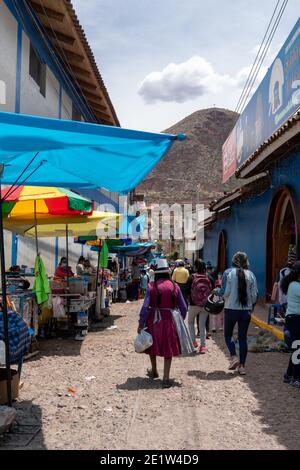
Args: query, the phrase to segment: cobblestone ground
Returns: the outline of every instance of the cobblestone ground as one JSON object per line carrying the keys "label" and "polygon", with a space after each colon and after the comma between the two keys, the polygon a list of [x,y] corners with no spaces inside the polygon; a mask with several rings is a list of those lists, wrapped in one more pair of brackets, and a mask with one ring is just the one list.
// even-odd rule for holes
{"label": "cobblestone ground", "polygon": [[[41,342],[40,355],[25,364],[22,378],[24,382],[19,401],[14,404],[18,411],[19,432],[0,441],[0,448],[55,449],[211,449],[300,449],[300,391],[282,383],[282,375],[288,360],[288,354],[272,353],[249,354],[247,377],[241,377],[227,370],[228,364],[222,333],[218,333],[208,342],[208,354],[175,359],[172,368],[172,377],[176,378],[177,386],[170,389],[162,389],[160,380],[152,381],[144,376],[148,363],[148,356],[136,354],[133,349],[133,342],[136,332],[138,315],[141,302],[127,304],[115,304],[112,308],[112,314],[105,322],[105,328],[98,328],[90,332],[83,343],[59,339]],[[162,360],[159,365],[162,372]]]}

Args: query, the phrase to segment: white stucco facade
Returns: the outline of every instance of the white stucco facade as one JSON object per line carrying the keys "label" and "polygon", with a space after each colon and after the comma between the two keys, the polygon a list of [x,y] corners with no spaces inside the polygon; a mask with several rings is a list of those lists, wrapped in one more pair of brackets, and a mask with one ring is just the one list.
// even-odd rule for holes
{"label": "white stucco facade", "polygon": [[[68,94],[67,90],[62,87],[61,92],[61,108],[60,104],[60,83],[50,68],[46,64],[46,93],[44,97],[40,91],[39,87],[29,72],[30,48],[30,39],[23,29],[22,36],[20,78],[20,96],[19,111],[16,106],[17,86],[17,59],[18,37],[18,22],[6,5],[3,0],[0,0],[0,111],[9,112],[17,112],[59,119],[61,114],[61,119],[72,120],[72,100]],[[18,236],[17,264],[33,267],[35,258],[35,241]],[[40,239],[39,246],[49,276],[54,273],[55,265],[56,239]],[[82,249],[80,245],[74,245],[73,239],[69,239],[69,247],[70,263],[74,269]],[[6,231],[5,241],[6,269],[12,264],[12,234]],[[61,238],[58,242],[59,250],[59,256],[65,256],[66,252],[65,248],[66,244],[65,239]],[[94,259],[94,255],[89,251],[84,253]]]}

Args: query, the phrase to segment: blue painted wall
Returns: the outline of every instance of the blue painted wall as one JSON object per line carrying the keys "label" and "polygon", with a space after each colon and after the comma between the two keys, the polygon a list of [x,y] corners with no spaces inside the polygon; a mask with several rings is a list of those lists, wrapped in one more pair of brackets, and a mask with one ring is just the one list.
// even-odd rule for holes
{"label": "blue painted wall", "polygon": [[298,204],[300,204],[300,152],[296,153],[291,153],[287,159],[276,164],[272,171],[272,187],[262,195],[253,198],[240,203],[233,204],[231,211],[231,215],[226,219],[217,221],[213,227],[205,231],[205,240],[203,252],[204,260],[211,261],[213,265],[217,265],[219,235],[223,229],[227,239],[227,262],[229,266],[234,253],[239,250],[247,252],[251,266],[257,277],[260,297],[263,297],[265,293],[266,273],[266,247],[267,242],[266,237],[269,208],[274,194],[278,187],[285,185],[290,187],[294,192]]}

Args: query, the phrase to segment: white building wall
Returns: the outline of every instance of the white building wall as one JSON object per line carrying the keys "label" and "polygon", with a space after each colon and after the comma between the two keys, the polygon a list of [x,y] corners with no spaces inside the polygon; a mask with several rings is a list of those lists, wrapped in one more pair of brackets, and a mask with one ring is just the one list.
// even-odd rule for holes
{"label": "white building wall", "polygon": [[64,89],[62,92],[62,102],[61,119],[66,120],[72,120],[72,101]]}
{"label": "white building wall", "polygon": [[[30,41],[27,35],[24,31],[22,37],[21,82],[21,90],[20,109],[21,113],[55,118],[59,118],[59,102],[60,84],[48,66],[46,76],[46,97],[41,94],[38,86],[29,73]],[[2,0],[0,0],[0,111],[15,112],[16,86],[17,35],[18,31],[17,21]],[[18,253],[17,264],[34,267],[36,249],[34,240],[19,236],[18,245]],[[55,268],[55,248],[56,242],[55,238],[39,239],[39,248],[48,274],[53,275]],[[62,98],[61,119],[72,120],[72,101],[65,90],[62,91]],[[74,270],[78,259],[81,254],[81,245],[76,245],[70,238],[69,247],[70,263]],[[12,237],[11,232],[5,232],[5,247],[6,269],[11,265]],[[61,238],[59,242],[59,256],[66,256],[65,239]],[[2,99],[4,86],[6,90],[5,100]],[[85,256],[91,252],[85,247]],[[97,255],[91,255],[94,260]]]}
{"label": "white building wall", "polygon": [[[0,0],[0,73],[1,89],[2,91],[0,99],[0,111],[11,112],[15,112],[16,73],[16,62],[17,40],[17,34],[18,26],[16,21],[2,0]],[[7,89],[5,95],[3,98],[3,88]]]}
{"label": "white building wall", "polygon": [[48,117],[59,118],[59,83],[47,66],[46,79],[46,96],[44,97],[41,93],[38,85],[29,73],[30,42],[30,40],[24,32],[23,34],[22,57],[22,70],[21,74],[22,78],[21,83],[21,113]]}

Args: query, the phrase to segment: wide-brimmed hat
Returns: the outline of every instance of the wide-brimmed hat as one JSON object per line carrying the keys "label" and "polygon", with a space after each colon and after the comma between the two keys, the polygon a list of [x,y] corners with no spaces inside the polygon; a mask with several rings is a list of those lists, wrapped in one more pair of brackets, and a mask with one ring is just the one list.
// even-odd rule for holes
{"label": "wide-brimmed hat", "polygon": [[170,269],[168,263],[166,259],[162,259],[160,258],[156,260],[155,264],[153,264],[153,267],[155,271],[155,273],[169,273],[170,271]]}

